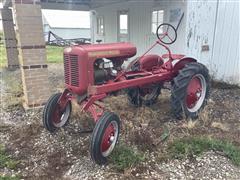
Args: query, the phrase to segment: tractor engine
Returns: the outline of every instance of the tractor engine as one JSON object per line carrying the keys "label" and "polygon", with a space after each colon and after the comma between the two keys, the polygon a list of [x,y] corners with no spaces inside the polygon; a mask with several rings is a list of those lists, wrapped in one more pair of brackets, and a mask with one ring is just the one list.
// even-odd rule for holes
{"label": "tractor engine", "polygon": [[107,81],[112,79],[116,78],[117,74],[118,74],[118,70],[121,70],[121,66],[122,62],[119,67],[114,67],[113,62],[111,60],[107,59],[103,58],[105,59],[96,59],[94,65],[94,76],[95,84],[97,85],[102,84]]}
{"label": "tractor engine", "polygon": [[81,95],[86,94],[89,85],[100,85],[106,83],[110,80],[115,79],[118,74],[122,69],[121,67],[124,61],[128,60],[128,59],[136,54],[136,47],[129,43],[112,43],[110,44],[98,44],[77,46],[69,47],[64,50],[64,67],[65,85],[67,89],[76,94]]}
{"label": "tractor engine", "polygon": [[114,59],[108,58],[110,59],[102,58],[100,59],[96,59],[94,65],[94,75],[95,85],[98,85],[103,84],[109,80],[115,79],[120,71],[122,70],[122,65],[124,61],[124,59],[118,59],[112,58]]}

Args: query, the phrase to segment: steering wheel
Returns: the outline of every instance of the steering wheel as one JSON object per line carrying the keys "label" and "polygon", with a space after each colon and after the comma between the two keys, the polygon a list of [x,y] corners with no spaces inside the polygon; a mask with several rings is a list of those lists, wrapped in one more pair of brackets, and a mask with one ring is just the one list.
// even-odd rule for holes
{"label": "steering wheel", "polygon": [[164,24],[159,25],[156,32],[158,38],[162,43],[167,44],[172,44],[176,41],[177,37],[177,32],[175,28],[170,24],[166,23],[162,23]]}

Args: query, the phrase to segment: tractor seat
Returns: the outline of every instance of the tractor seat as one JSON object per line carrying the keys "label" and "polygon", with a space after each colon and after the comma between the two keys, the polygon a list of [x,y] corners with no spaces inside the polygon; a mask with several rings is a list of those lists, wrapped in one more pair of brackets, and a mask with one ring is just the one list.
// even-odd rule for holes
{"label": "tractor seat", "polygon": [[153,67],[157,66],[161,66],[164,62],[160,56],[153,54],[151,55],[146,55],[142,57],[139,61],[140,67],[142,69],[144,69],[148,71],[151,71]]}
{"label": "tractor seat", "polygon": [[[175,60],[183,58],[185,55],[179,54],[171,54],[172,59]],[[163,54],[162,57],[164,59],[169,58],[169,54]]]}

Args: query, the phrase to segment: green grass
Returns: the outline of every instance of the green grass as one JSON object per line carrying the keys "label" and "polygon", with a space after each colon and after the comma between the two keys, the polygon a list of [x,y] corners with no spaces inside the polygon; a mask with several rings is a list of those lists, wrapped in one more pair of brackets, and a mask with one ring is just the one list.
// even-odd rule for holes
{"label": "green grass", "polygon": [[63,61],[63,50],[64,48],[62,47],[52,46],[48,46],[46,47],[47,53],[47,62],[50,63],[62,63]]}
{"label": "green grass", "polygon": [[114,165],[112,166],[118,170],[123,171],[123,170],[133,166],[136,165],[142,161],[144,161],[145,158],[142,153],[140,153],[132,149],[132,148],[125,145],[120,145],[116,147],[110,157],[110,162]]}
{"label": "green grass", "polygon": [[[63,61],[63,49],[64,49],[63,47],[51,46],[46,46],[47,56],[47,62],[50,63],[62,63]],[[6,51],[3,40],[3,34],[0,30],[0,36],[2,40],[1,39],[0,46],[0,68],[2,67],[6,67],[7,63]]]}
{"label": "green grass", "polygon": [[9,176],[1,176],[0,174],[0,180],[17,180],[21,179],[21,178],[17,176],[13,177]]}
{"label": "green grass", "polygon": [[[47,62],[50,63],[62,63],[63,61],[63,49],[65,48],[61,47],[52,46],[48,46],[46,47],[47,55]],[[2,44],[0,44],[0,67],[6,67],[7,63],[6,51],[4,45]]]}
{"label": "green grass", "polygon": [[213,139],[206,137],[191,137],[189,138],[177,139],[171,144],[170,145],[168,149],[168,152],[172,158],[180,158],[190,157],[193,155],[199,155],[206,151],[212,150],[217,151],[223,152],[234,164],[239,166],[240,164],[240,148],[236,146],[229,142]]}
{"label": "green grass", "polygon": [[11,158],[7,153],[4,147],[5,146],[0,145],[0,168],[6,168],[4,167],[11,169],[15,169],[19,163],[19,161],[16,161]]}

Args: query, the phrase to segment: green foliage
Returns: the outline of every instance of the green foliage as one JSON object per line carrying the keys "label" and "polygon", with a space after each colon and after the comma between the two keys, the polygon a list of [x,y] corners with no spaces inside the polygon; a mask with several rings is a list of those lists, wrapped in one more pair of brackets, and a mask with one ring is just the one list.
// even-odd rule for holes
{"label": "green foliage", "polygon": [[0,174],[0,180],[19,180],[21,178],[17,176],[14,177],[10,176],[1,176]]}
{"label": "green foliage", "polygon": [[50,63],[59,63],[63,62],[63,50],[64,48],[62,47],[52,46],[48,46],[46,47],[47,53],[47,62]]}
{"label": "green foliage", "polygon": [[19,165],[19,162],[14,160],[7,154],[5,149],[4,146],[0,145],[0,168],[2,168],[6,167],[10,169],[15,169],[17,165],[18,163]]}
{"label": "green foliage", "polygon": [[192,138],[187,138],[179,139],[175,140],[172,144],[171,143],[168,149],[169,152],[171,157],[179,158],[190,157],[193,155],[199,155],[205,151],[211,150],[223,152],[235,165],[240,165],[240,148],[236,146],[231,143],[224,141],[222,141],[205,137],[190,137]]}
{"label": "green foliage", "polygon": [[120,145],[116,147],[110,157],[110,161],[117,170],[121,170],[121,171],[135,165],[139,163],[145,159],[144,155],[140,153],[125,145]]}

